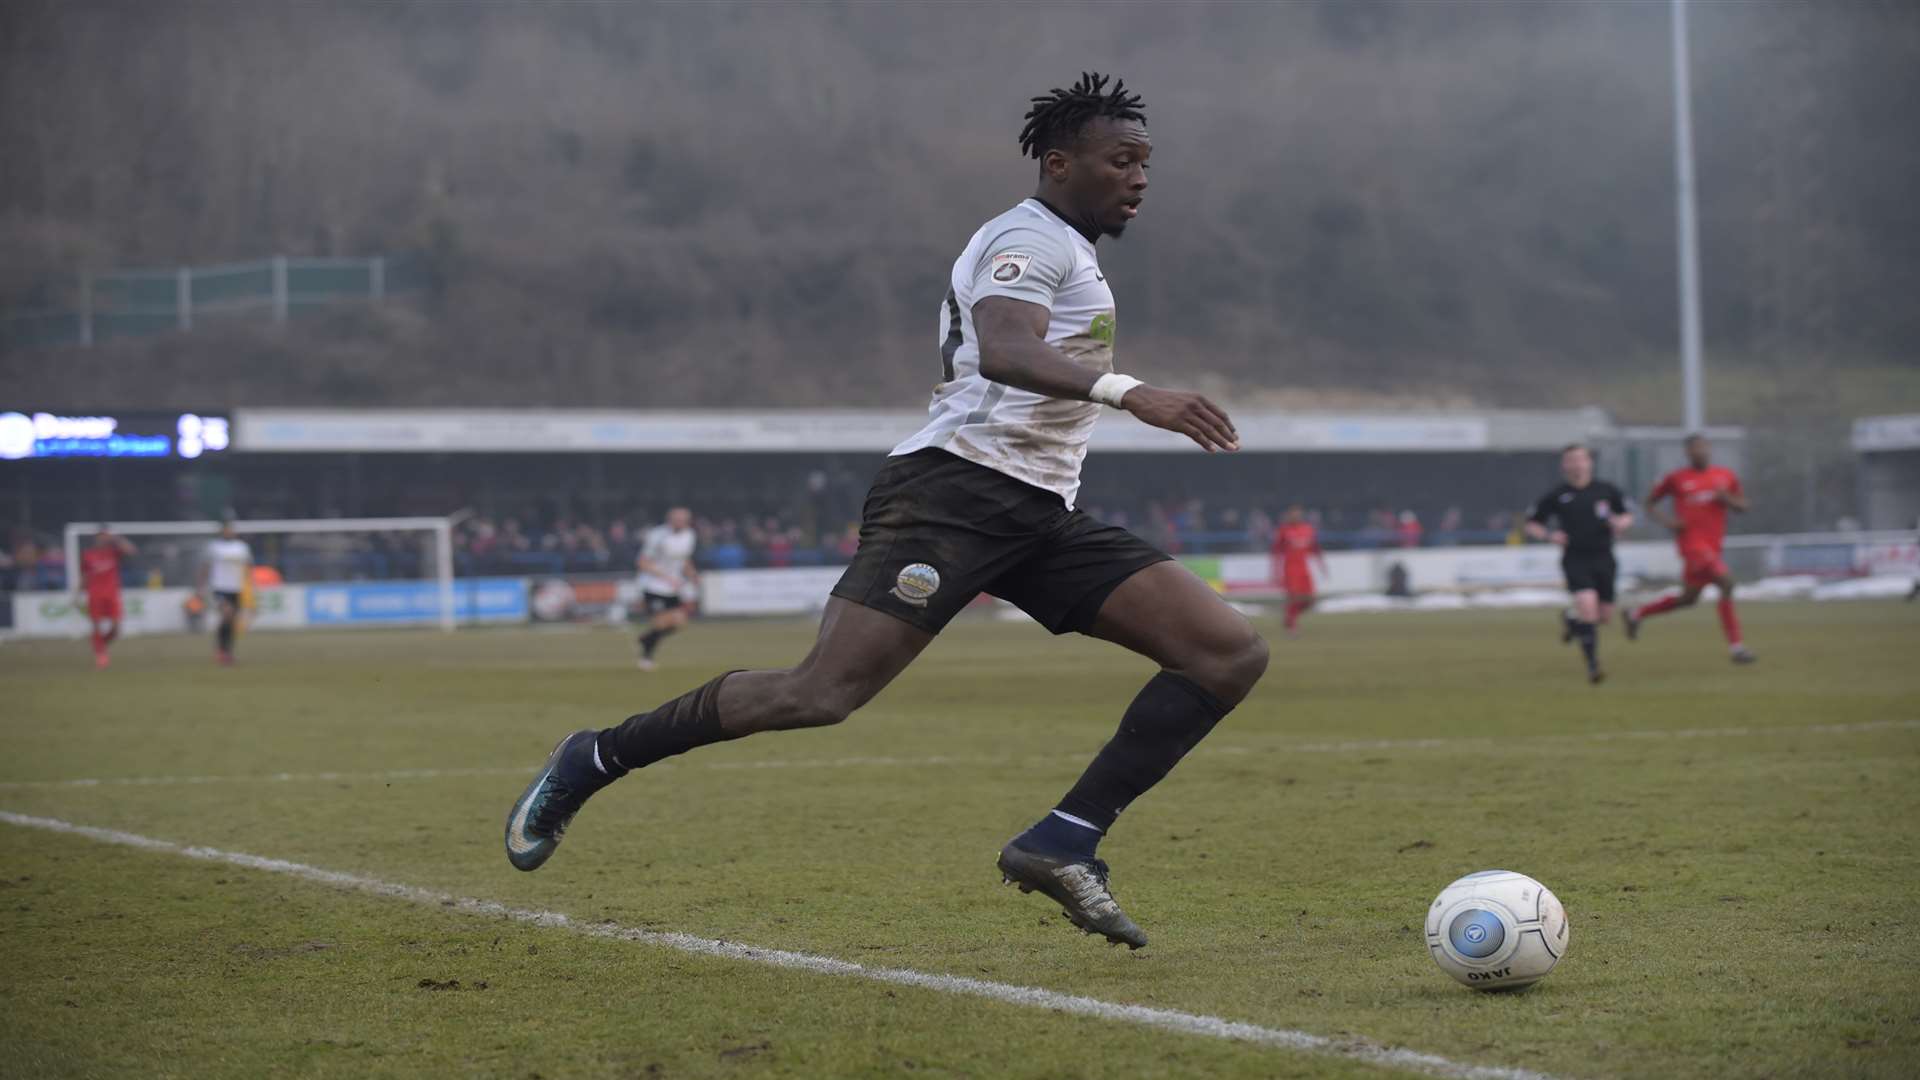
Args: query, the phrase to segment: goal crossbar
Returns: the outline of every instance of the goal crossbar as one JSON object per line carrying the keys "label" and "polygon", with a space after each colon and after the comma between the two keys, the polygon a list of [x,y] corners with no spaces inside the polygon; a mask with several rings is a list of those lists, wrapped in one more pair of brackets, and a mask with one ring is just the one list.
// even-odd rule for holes
{"label": "goal crossbar", "polygon": [[[393,517],[389,518],[356,518],[236,520],[231,523],[238,534],[273,534],[357,532],[428,532],[433,535],[441,630],[455,630],[455,600],[451,536],[455,517]],[[63,547],[70,581],[77,581],[81,538],[97,531],[103,525],[114,534],[132,536],[216,536],[226,523],[217,520],[195,521],[115,521],[67,523],[63,531]]]}

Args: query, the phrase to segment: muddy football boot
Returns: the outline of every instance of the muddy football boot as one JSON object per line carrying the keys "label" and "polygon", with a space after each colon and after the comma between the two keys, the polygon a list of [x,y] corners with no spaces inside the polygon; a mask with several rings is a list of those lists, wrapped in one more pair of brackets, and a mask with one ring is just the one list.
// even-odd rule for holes
{"label": "muddy football boot", "polygon": [[1147,936],[1120,908],[1109,890],[1109,868],[1103,860],[1032,851],[1010,842],[1000,851],[997,863],[1005,883],[1017,885],[1022,893],[1038,891],[1061,905],[1066,918],[1088,934],[1101,934],[1114,944],[1124,943],[1134,950],[1147,945]]}
{"label": "muddy football boot", "polygon": [[540,867],[557,848],[568,825],[588,797],[616,778],[599,771],[594,762],[595,730],[581,730],[561,739],[539,772],[511,808],[505,830],[505,846],[510,863],[519,870],[531,871]]}

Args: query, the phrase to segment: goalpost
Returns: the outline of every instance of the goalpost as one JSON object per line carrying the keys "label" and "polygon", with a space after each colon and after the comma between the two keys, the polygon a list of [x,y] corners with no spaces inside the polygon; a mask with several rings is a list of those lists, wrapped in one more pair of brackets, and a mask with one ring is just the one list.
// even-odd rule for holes
{"label": "goalpost", "polygon": [[[273,536],[308,537],[323,534],[362,535],[418,534],[431,545],[430,572],[413,578],[430,577],[437,585],[439,628],[451,632],[457,624],[451,531],[458,517],[408,517],[257,520],[235,520],[235,531],[243,537]],[[208,540],[218,536],[223,524],[218,521],[163,521],[121,522],[73,522],[65,525],[63,539],[66,564],[77,575],[81,546],[104,523],[113,534],[129,537],[174,537]],[[172,559],[172,575],[179,584],[192,584],[204,555],[204,545],[197,544],[185,551],[153,553],[163,562]],[[294,557],[325,566],[330,553],[297,551]],[[276,565],[276,556],[255,549],[256,565]],[[344,566],[354,555],[335,552],[330,556]]]}

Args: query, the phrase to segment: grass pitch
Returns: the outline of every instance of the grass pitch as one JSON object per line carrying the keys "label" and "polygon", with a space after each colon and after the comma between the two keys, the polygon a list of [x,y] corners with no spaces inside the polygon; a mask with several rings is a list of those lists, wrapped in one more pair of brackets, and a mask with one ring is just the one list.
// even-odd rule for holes
{"label": "grass pitch", "polygon": [[[241,667],[214,669],[200,640],[132,639],[96,674],[83,643],[15,643],[0,648],[0,809],[264,856],[571,916],[1196,1013],[1562,1076],[1911,1076],[1920,1072],[1920,608],[1867,604],[1749,605],[1742,612],[1761,665],[1727,665],[1710,612],[1655,620],[1634,646],[1607,635],[1608,684],[1590,689],[1544,612],[1309,617],[1302,639],[1280,640],[1263,687],[1103,843],[1120,899],[1154,940],[1134,955],[1074,933],[1048,904],[998,886],[993,852],[1068,787],[1151,668],[1116,649],[1023,626],[963,619],[878,701],[839,729],[757,737],[700,751],[624,781],[591,803],[548,868],[523,876],[500,853],[504,811],[559,734],[643,710],[729,666],[789,664],[811,639],[808,623],[702,624],[667,642],[658,673],[632,671],[627,637],[600,630],[255,634],[241,642]],[[343,891],[294,878],[0,823],[0,1075],[681,1077],[686,1076],[1388,1076],[1379,1066],[940,993],[686,954]],[[1498,865],[1538,876],[1564,900],[1574,924],[1570,955],[1546,982],[1524,994],[1480,995],[1447,981],[1428,959],[1420,925],[1427,900],[1457,875]]]}

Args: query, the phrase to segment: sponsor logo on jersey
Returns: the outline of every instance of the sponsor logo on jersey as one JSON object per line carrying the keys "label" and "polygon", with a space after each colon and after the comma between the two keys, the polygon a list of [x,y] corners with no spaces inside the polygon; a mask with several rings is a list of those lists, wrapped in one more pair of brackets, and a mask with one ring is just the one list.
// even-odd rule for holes
{"label": "sponsor logo on jersey", "polygon": [[940,576],[936,569],[926,563],[914,563],[903,568],[897,575],[895,586],[890,593],[903,602],[915,607],[926,608],[929,598],[940,588]]}
{"label": "sponsor logo on jersey", "polygon": [[1025,253],[1009,252],[994,255],[991,261],[991,276],[993,281],[1003,284],[1015,282],[1023,277],[1031,261],[1031,256]]}

